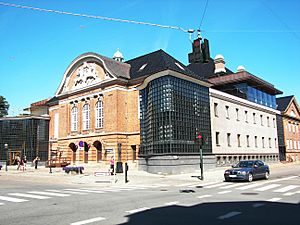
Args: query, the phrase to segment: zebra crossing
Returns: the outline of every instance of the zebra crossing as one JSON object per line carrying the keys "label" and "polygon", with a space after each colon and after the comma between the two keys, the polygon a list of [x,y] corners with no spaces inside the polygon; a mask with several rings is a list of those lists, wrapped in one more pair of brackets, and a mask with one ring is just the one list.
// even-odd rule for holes
{"label": "zebra crossing", "polygon": [[[290,180],[292,179],[299,178],[298,176],[289,176],[291,177],[282,178],[274,180],[263,181],[259,181],[254,183],[248,183],[244,182],[232,183],[216,181],[217,182],[210,182],[201,184],[201,186],[205,189],[219,189],[224,191],[219,192],[217,193],[226,194],[224,193],[229,193],[233,190],[241,190],[239,191],[249,190],[258,192],[262,192],[267,191],[285,195],[285,196],[289,196],[300,193],[300,182],[299,185],[291,184],[285,184],[280,182]],[[187,186],[191,188],[196,187],[196,185]]]}
{"label": "zebra crossing", "polygon": [[50,199],[54,197],[69,197],[73,195],[83,195],[94,194],[115,193],[124,191],[145,190],[151,188],[160,187],[164,187],[167,185],[163,184],[158,184],[156,185],[136,185],[116,187],[104,188],[99,189],[95,188],[76,188],[54,189],[50,189],[35,191],[27,191],[23,193],[15,193],[15,192],[4,194],[6,195],[0,195],[0,207],[5,205],[8,202],[14,203],[18,203],[27,202],[31,200],[41,200]]}

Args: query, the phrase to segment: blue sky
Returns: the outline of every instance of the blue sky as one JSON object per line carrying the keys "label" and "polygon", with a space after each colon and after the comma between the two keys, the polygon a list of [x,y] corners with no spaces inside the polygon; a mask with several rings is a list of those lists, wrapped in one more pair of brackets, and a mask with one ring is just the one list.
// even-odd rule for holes
{"label": "blue sky", "polygon": [[[188,64],[188,54],[191,50],[191,45],[188,34],[180,31],[147,26],[70,16],[9,7],[0,5],[0,94],[6,98],[10,105],[10,115],[15,115],[32,103],[46,98],[54,96],[63,76],[64,72],[73,59],[84,52],[95,52],[110,58],[118,47],[127,60],[161,49],[165,51],[183,63]],[[271,83],[284,92],[283,96],[295,95],[300,104],[300,71],[300,0],[209,0],[207,10],[201,28],[203,37],[209,39],[210,45],[211,57],[221,53],[225,58],[226,66],[235,72],[238,65],[243,65],[247,71]],[[145,0],[131,1],[113,0],[109,1],[83,0],[0,0],[4,2],[57,10],[148,22],[166,25],[178,26],[188,29],[195,29],[199,28],[206,0]]]}

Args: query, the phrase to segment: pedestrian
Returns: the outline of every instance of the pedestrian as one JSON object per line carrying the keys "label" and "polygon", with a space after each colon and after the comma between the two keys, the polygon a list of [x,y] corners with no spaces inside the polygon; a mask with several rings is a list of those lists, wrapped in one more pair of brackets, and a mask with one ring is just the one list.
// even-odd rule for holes
{"label": "pedestrian", "polygon": [[38,163],[40,159],[37,155],[33,161],[34,165],[35,165],[35,169],[37,169],[38,165]]}
{"label": "pedestrian", "polygon": [[23,173],[25,169],[26,171],[27,159],[25,154],[22,160],[23,169]]}
{"label": "pedestrian", "polygon": [[21,165],[21,160],[19,155],[17,155],[15,161],[16,159],[17,165],[17,170],[19,170]]}
{"label": "pedestrian", "polygon": [[112,156],[110,160],[110,169],[111,175],[114,175],[114,157]]}

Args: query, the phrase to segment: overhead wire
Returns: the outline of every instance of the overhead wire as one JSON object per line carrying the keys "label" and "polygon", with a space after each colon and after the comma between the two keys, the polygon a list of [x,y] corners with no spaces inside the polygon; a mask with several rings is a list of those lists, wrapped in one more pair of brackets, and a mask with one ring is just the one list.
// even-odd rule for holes
{"label": "overhead wire", "polygon": [[4,2],[0,2],[0,5],[4,6],[17,8],[26,9],[43,12],[60,14],[73,16],[90,18],[95,19],[118,22],[126,23],[130,23],[134,24],[151,26],[168,29],[172,29],[182,31],[186,33],[193,33],[195,29],[185,29],[181,27],[177,26],[164,25],[146,22],[137,21],[124,19],[108,17],[103,16],[93,15],[81,13],[76,13],[64,11],[49,9],[35,7],[10,3]]}
{"label": "overhead wire", "polygon": [[201,31],[201,27],[206,13],[209,0],[206,0],[205,8],[204,9],[200,23],[199,28],[200,32]]}

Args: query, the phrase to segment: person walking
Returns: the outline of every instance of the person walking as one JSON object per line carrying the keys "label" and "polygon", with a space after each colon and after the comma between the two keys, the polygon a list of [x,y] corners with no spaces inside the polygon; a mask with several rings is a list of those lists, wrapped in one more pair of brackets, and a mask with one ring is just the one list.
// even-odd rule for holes
{"label": "person walking", "polygon": [[111,175],[114,175],[114,157],[112,156],[110,160],[110,169]]}
{"label": "person walking", "polygon": [[22,160],[23,171],[23,173],[25,169],[26,170],[27,163],[27,159],[25,154]]}
{"label": "person walking", "polygon": [[34,165],[35,165],[35,169],[37,169],[38,165],[38,163],[40,159],[37,155],[33,161]]}

